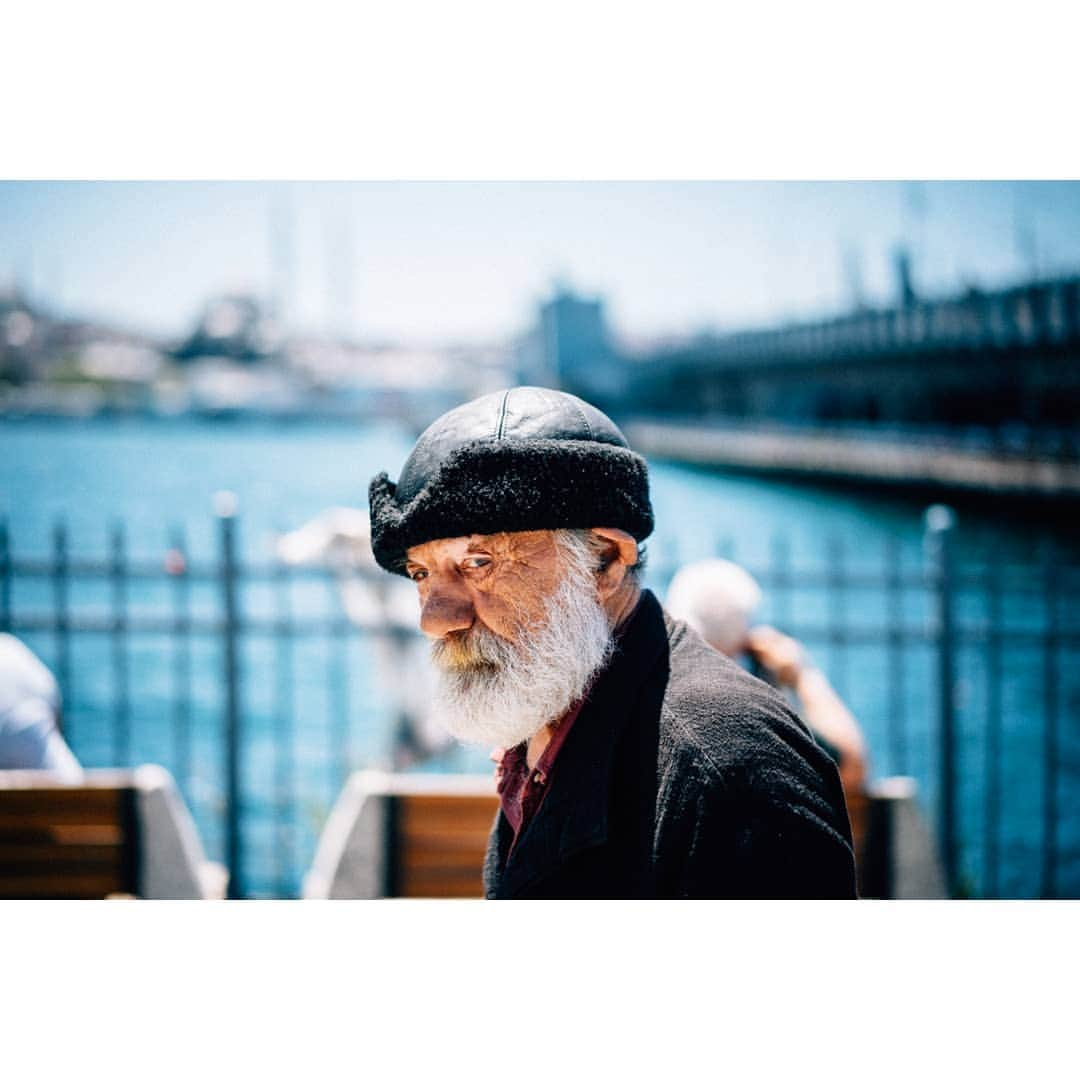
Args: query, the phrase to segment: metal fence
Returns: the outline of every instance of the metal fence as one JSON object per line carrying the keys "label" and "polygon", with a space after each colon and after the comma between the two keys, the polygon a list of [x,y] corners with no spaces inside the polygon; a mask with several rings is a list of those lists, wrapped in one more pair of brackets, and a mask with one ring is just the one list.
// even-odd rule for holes
{"label": "metal fence", "polygon": [[[51,552],[31,559],[14,553],[6,524],[0,523],[0,629],[24,637],[53,665],[64,698],[66,736],[85,764],[124,766],[153,758],[172,769],[212,852],[229,865],[231,895],[295,896],[329,806],[353,767],[390,763],[391,707],[372,690],[371,642],[401,632],[379,624],[356,626],[344,616],[333,573],[241,559],[234,502],[224,498],[218,507],[216,559],[191,562],[182,530],[176,530],[163,557],[131,558],[122,525],[114,527],[106,560],[74,556],[64,525],[55,526]],[[806,643],[865,727],[876,775],[906,773],[918,779],[924,808],[933,821],[952,893],[979,896],[1080,896],[1080,757],[1077,600],[1080,571],[1052,547],[1036,566],[989,557],[974,565],[959,565],[952,511],[935,506],[927,512],[924,556],[913,566],[891,542],[872,565],[834,538],[820,567],[796,566],[779,538],[751,570],[766,591],[768,620]],[[676,565],[653,562],[647,580],[661,594]],[[431,767],[460,768],[462,760],[452,755]],[[77,664],[73,653],[95,644]]]}

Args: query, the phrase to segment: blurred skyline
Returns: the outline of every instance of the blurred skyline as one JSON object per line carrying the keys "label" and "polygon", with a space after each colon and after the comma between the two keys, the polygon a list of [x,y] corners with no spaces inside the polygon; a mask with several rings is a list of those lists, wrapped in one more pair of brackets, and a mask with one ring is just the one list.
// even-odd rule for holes
{"label": "blurred skyline", "polygon": [[182,335],[212,296],[238,291],[278,300],[288,330],[417,344],[499,340],[523,331],[554,279],[605,298],[615,331],[631,339],[764,325],[849,310],[859,298],[867,304],[890,304],[897,296],[893,258],[900,244],[911,249],[916,290],[934,296],[975,285],[992,288],[1030,277],[1080,272],[1080,183],[1070,182],[718,182],[443,183],[331,182],[0,182],[0,286],[17,283],[35,300],[67,312],[159,334]]}

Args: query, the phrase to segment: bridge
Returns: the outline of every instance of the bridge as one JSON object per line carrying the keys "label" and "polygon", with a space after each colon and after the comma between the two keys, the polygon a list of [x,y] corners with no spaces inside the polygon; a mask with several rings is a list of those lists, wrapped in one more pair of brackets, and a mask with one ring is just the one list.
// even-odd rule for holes
{"label": "bridge", "polygon": [[830,320],[697,339],[693,343],[657,350],[626,369],[624,410],[658,415],[755,419],[786,422],[863,422],[1075,429],[1080,399],[1080,277],[1034,282],[995,292],[971,290],[959,296],[937,300],[914,299],[890,309],[857,311]]}

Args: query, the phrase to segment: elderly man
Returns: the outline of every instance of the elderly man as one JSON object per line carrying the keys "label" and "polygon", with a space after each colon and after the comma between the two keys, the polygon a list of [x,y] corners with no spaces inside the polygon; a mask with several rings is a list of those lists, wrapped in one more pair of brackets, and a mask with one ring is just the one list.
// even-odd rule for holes
{"label": "elderly man", "polygon": [[641,581],[641,543],[654,528],[646,466],[608,417],[578,398],[546,389],[519,388],[482,397],[445,414],[421,435],[395,484],[383,473],[370,484],[372,547],[381,567],[412,578],[419,592],[422,631],[431,638],[439,680],[439,712],[448,729],[461,740],[494,745],[501,807],[489,842],[484,874],[488,898],[854,897],[855,884],[850,832],[836,768],[777,694],[714,650],[684,624],[671,620]]}

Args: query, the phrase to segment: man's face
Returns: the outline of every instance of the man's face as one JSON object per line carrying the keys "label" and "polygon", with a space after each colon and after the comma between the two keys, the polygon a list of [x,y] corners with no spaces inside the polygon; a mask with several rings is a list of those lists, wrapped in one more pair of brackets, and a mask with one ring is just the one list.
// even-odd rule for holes
{"label": "man's face", "polygon": [[464,638],[476,624],[510,641],[516,641],[521,631],[542,617],[545,600],[554,592],[560,581],[562,564],[553,531],[527,531],[436,540],[408,549],[406,571],[418,587],[421,609],[420,624],[424,634],[434,638]]}
{"label": "man's face", "polygon": [[585,692],[594,673],[605,663],[611,649],[611,628],[599,595],[595,554],[581,537],[569,532],[536,531],[482,535],[433,541],[408,550],[406,569],[419,589],[421,629],[432,639],[432,656],[440,676],[436,708],[449,731],[462,740],[507,747],[519,744],[565,713]]}

